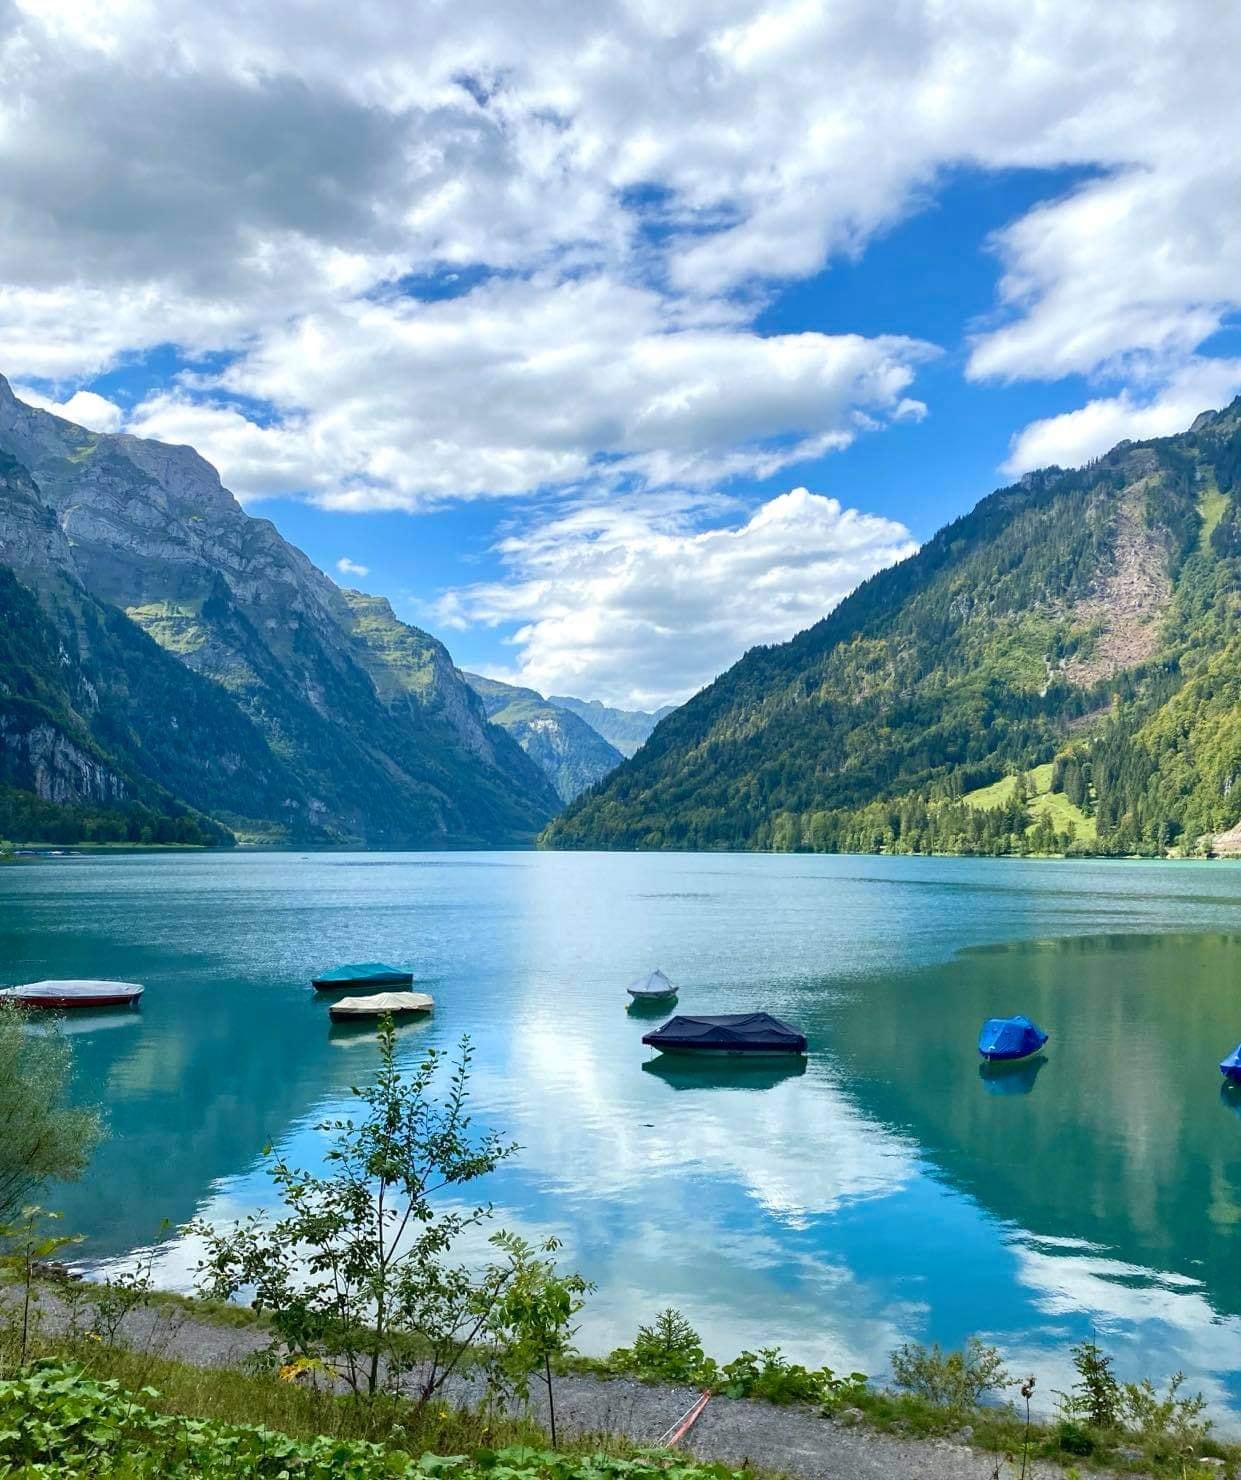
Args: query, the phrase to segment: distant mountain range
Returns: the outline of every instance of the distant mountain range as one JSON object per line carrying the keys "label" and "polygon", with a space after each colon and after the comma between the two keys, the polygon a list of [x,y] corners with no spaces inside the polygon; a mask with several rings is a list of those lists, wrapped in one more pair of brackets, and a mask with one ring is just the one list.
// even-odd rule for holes
{"label": "distant mountain range", "polygon": [[598,701],[561,696],[551,696],[547,702],[569,711],[585,721],[624,757],[631,757],[645,742],[662,719],[673,712],[676,706],[664,706],[654,711],[630,710],[608,707]]}
{"label": "distant mountain range", "polygon": [[386,600],[339,588],[266,521],[247,515],[195,451],[127,436],[96,434],[20,402],[0,376],[0,835],[11,839],[225,842],[235,839],[396,847],[527,842],[561,804],[547,777],[503,728],[489,723],[482,703],[438,640],[396,618]]}
{"label": "distant mountain range", "polygon": [[633,755],[663,717],[672,712],[674,705],[653,712],[624,710],[608,707],[599,702],[563,697],[548,699],[532,689],[518,687],[467,672],[463,675],[483,700],[489,720],[507,730],[547,775],[566,804],[610,774],[626,756]]}
{"label": "distant mountain range", "polygon": [[596,730],[561,703],[549,702],[535,691],[466,672],[462,675],[480,697],[490,721],[506,730],[548,777],[561,800],[567,803],[611,772],[625,757]]}
{"label": "distant mountain range", "polygon": [[1147,854],[1241,851],[1241,406],[1241,399],[1220,413],[1205,413],[1181,436],[1126,444],[1077,472],[1045,469],[993,494],[906,560],[867,580],[826,618],[784,645],[758,648],[662,722],[641,751],[559,816],[543,834],[549,846]]}

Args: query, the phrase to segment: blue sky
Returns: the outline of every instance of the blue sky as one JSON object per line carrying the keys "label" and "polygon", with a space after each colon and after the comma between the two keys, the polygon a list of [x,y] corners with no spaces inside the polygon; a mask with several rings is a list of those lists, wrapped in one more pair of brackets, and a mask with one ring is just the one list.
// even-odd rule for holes
{"label": "blue sky", "polygon": [[915,2],[875,24],[867,4],[686,3],[664,16],[625,0],[586,9],[548,0],[519,16],[489,0],[420,13],[378,0],[354,26],[320,0],[263,10],[228,0],[209,18],[183,0],[83,9],[56,0],[0,12],[0,200],[0,368],[21,392],[90,425],[197,445],[244,501],[340,580],[389,596],[399,614],[444,636],[458,662],[548,690],[644,706],[682,699],[756,642],[783,640],[988,492],[1033,465],[1081,463],[1125,437],[1168,434],[1241,390],[1239,107],[1229,62],[1241,23],[1210,5],[1141,0],[1119,17],[1052,0],[1025,10],[986,0],[953,11]]}

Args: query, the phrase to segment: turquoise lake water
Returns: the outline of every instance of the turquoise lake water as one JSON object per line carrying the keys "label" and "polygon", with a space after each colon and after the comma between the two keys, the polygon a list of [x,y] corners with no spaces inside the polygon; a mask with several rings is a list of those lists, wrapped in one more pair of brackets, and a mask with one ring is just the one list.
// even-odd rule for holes
{"label": "turquoise lake water", "polygon": [[[502,1227],[563,1238],[563,1257],[597,1283],[578,1338],[583,1351],[606,1351],[664,1305],[680,1307],[717,1357],[776,1343],[801,1360],[883,1374],[891,1347],[906,1337],[955,1344],[978,1331],[1049,1389],[1067,1385],[1067,1346],[1093,1330],[1127,1376],[1185,1371],[1226,1427],[1241,1427],[1241,1102],[1222,1093],[1217,1060],[1241,1038],[1241,865],[784,856],[492,854],[126,855],[17,865],[0,871],[0,982],[86,975],[140,980],[149,988],[141,1012],[72,1020],[82,1097],[104,1103],[112,1131],[83,1182],[45,1195],[86,1238],[81,1258],[96,1269],[157,1241],[161,1280],[188,1289],[195,1252],[160,1223],[244,1213],[264,1201],[261,1147],[271,1141],[308,1165],[320,1152],[315,1126],[374,1065],[371,1036],[333,1028],[307,982],[314,970],[353,958],[407,963],[437,1002],[433,1020],[401,1029],[401,1054],[473,1037],[477,1118],[520,1142],[523,1152],[488,1184]],[[656,964],[675,979],[683,1012],[771,1011],[806,1031],[812,1053],[802,1074],[668,1067],[639,1044],[649,1023],[626,1014],[625,983]],[[974,1043],[983,1016],[1025,1011],[1052,1033],[1045,1058],[999,1081],[981,1078]]]}

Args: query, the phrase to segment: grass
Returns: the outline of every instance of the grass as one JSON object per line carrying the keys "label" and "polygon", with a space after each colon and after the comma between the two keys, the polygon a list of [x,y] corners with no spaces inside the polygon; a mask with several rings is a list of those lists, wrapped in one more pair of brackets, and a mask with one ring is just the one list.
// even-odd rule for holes
{"label": "grass", "polygon": [[1071,824],[1075,828],[1075,839],[1094,842],[1097,837],[1097,826],[1094,818],[1085,814],[1062,793],[1047,793],[1031,798],[1029,807],[1032,828],[1044,815],[1049,816],[1053,827],[1060,832],[1067,832]]}
{"label": "grass", "polygon": [[[156,1411],[234,1424],[254,1424],[270,1427],[300,1440],[320,1436],[367,1440],[410,1452],[469,1453],[481,1448],[521,1443],[545,1448],[548,1440],[539,1426],[528,1421],[461,1410],[442,1403],[430,1404],[416,1423],[412,1404],[384,1400],[373,1406],[267,1375],[253,1375],[236,1369],[199,1367],[175,1360],[87,1342],[56,1348],[51,1354],[79,1359],[92,1377],[116,1380],[129,1389],[155,1388],[159,1396],[148,1401]],[[598,1442],[581,1441],[580,1452],[599,1449]]]}
{"label": "grass", "polygon": [[1227,496],[1220,491],[1213,477],[1204,488],[1198,502],[1198,511],[1203,521],[1200,529],[1198,546],[1199,552],[1208,550],[1211,537],[1227,506]]}
{"label": "grass", "polygon": [[[167,1339],[156,1338],[150,1351],[133,1350],[91,1338],[37,1337],[33,1354],[80,1364],[90,1379],[116,1381],[129,1392],[155,1391],[141,1400],[159,1413],[231,1425],[260,1425],[303,1443],[315,1439],[364,1440],[410,1454],[472,1454],[520,1444],[546,1450],[549,1440],[539,1425],[526,1418],[454,1407],[443,1401],[432,1402],[420,1413],[407,1401],[383,1398],[373,1406],[267,1372],[198,1366],[166,1355]],[[1174,1451],[1164,1436],[1145,1440],[1134,1434],[1095,1431],[1075,1423],[1034,1420],[1027,1432],[1024,1417],[1011,1403],[944,1405],[912,1392],[852,1383],[821,1405],[827,1416],[912,1441],[955,1440],[993,1456],[1015,1456],[1018,1464],[1028,1439],[1028,1456],[1083,1470],[1120,1469],[1167,1477],[1200,1471],[1196,1460],[1213,1456],[1221,1462],[1213,1473],[1235,1480],[1241,1460],[1241,1447],[1204,1438],[1192,1458]],[[146,1302],[197,1319],[239,1326],[263,1325],[263,1318],[249,1309],[154,1292]],[[640,1454],[643,1446],[620,1434],[594,1434],[568,1438],[559,1448],[567,1458],[603,1453],[622,1458]],[[618,1375],[610,1360],[574,1357],[556,1365],[560,1370],[605,1377]],[[12,1330],[0,1332],[10,1359],[0,1356],[0,1378],[13,1375]]]}
{"label": "grass", "polygon": [[[1032,768],[1025,773],[1032,791],[1028,808],[1030,819],[1028,832],[1045,816],[1049,817],[1054,828],[1060,832],[1067,832],[1070,825],[1074,826],[1076,838],[1085,841],[1094,841],[1098,835],[1095,819],[1086,815],[1062,793],[1054,793],[1050,790],[1053,766],[1050,762]],[[962,800],[969,806],[984,810],[999,807],[1012,800],[1018,784],[1018,776],[1014,774],[1002,778],[993,784],[964,794]]]}

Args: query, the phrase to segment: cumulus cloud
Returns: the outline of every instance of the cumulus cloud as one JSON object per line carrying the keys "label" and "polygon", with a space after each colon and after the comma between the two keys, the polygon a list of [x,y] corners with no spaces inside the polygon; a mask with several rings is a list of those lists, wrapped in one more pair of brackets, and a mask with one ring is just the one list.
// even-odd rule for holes
{"label": "cumulus cloud", "polygon": [[[834,377],[820,409],[816,363],[835,353],[819,336],[767,338],[752,327],[767,284],[819,271],[930,197],[946,169],[1078,166],[1096,177],[1014,222],[995,239],[1004,277],[995,316],[975,341],[969,372],[980,379],[1109,373],[1139,405],[1158,397],[1241,300],[1232,246],[1241,230],[1235,72],[1241,13],[1204,1],[1140,0],[1125,8],[974,0],[956,7],[906,4],[876,27],[869,4],[688,0],[673,13],[630,0],[516,9],[481,0],[428,10],[377,2],[344,25],[328,0],[285,6],[158,4],[82,6],[21,1],[0,9],[0,363],[12,374],[54,382],[62,396],[126,355],[171,342],[189,356],[228,351],[228,377],[181,387],[179,397],[209,406],[224,478],[249,494],[302,489],[355,509],[572,482],[601,458],[627,464],[648,483],[766,472],[845,441],[870,405],[864,392],[846,407]],[[506,339],[586,297],[585,283],[620,307],[643,300],[611,363],[599,355],[601,315],[587,312],[580,360],[564,328],[514,354]],[[501,282],[463,304],[408,306],[407,289],[448,270]],[[904,374],[911,356],[893,345],[872,350],[871,378]],[[706,404],[739,364],[750,396],[720,399],[714,428]],[[562,427],[546,409],[527,425],[519,413],[535,395],[566,400]],[[276,403],[243,411],[219,394],[233,387]],[[451,398],[426,371],[432,349],[444,361]],[[162,405],[143,414],[152,426],[186,414]],[[720,443],[738,411],[739,445]],[[687,444],[705,426],[708,447]]]}
{"label": "cumulus cloud", "polygon": [[124,413],[121,407],[107,398],[90,391],[79,390],[62,403],[24,387],[15,387],[15,394],[24,401],[93,431],[108,433],[119,430],[124,420]]}
{"label": "cumulus cloud", "polygon": [[[306,487],[319,501],[336,508],[414,507],[445,498],[518,493],[591,479],[702,483],[748,471],[768,476],[786,464],[848,443],[861,429],[922,410],[905,394],[928,347],[908,339],[810,333],[762,336],[731,325],[694,323],[669,329],[662,294],[599,276],[559,282],[502,279],[437,304],[398,297],[301,317],[224,371],[220,383],[229,390],[276,406],[287,420],[249,432],[235,408],[210,412],[227,477],[248,492],[275,491],[274,478],[284,476],[286,492]],[[178,395],[174,416],[192,419],[196,408]],[[164,403],[145,423],[164,427],[169,417]],[[205,418],[198,434],[213,436]]]}
{"label": "cumulus cloud", "polygon": [[782,641],[817,620],[865,577],[915,551],[907,528],[894,521],[842,507],[837,500],[798,488],[773,498],[743,520],[700,527],[715,509],[632,500],[577,509],[504,541],[499,548],[510,577],[445,593],[436,613],[446,627],[519,624],[512,640],[519,652],[513,669],[496,675],[551,693],[585,693],[611,703],[646,708],[681,701],[755,644]]}
{"label": "cumulus cloud", "polygon": [[359,578],[363,578],[369,574],[369,566],[356,562],[347,556],[343,556],[336,561],[336,570],[344,575]]}
{"label": "cumulus cloud", "polygon": [[1168,436],[1185,430],[1202,410],[1219,409],[1241,392],[1241,359],[1196,359],[1180,371],[1152,395],[1143,396],[1124,388],[1114,396],[1093,399],[1077,410],[1030,423],[1014,437],[1011,452],[1002,470],[1015,475],[1046,465],[1078,466],[1108,451],[1121,440]]}
{"label": "cumulus cloud", "polygon": [[311,488],[321,473],[315,438],[302,417],[292,416],[262,426],[235,405],[213,400],[196,400],[180,388],[152,395],[137,406],[129,418],[126,429],[136,435],[174,444],[193,446],[221,472],[230,489],[243,501]]}

